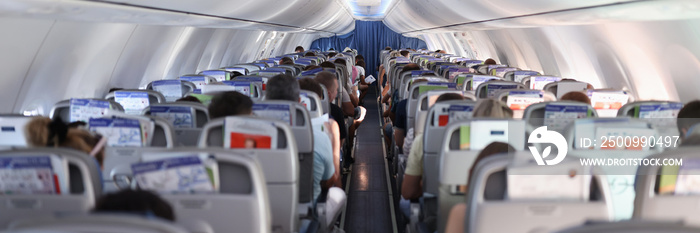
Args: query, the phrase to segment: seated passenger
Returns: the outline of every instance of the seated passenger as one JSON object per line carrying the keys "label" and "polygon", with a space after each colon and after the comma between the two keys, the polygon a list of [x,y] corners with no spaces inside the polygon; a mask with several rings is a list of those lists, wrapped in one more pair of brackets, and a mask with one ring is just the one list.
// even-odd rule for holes
{"label": "seated passenger", "polygon": [[295,49],[295,53],[303,53],[305,51],[303,47],[301,46],[297,46]]}
{"label": "seated passenger", "polygon": [[323,68],[329,68],[334,69],[336,68],[334,63],[327,61],[320,63],[319,66],[321,66]]}
{"label": "seated passenger", "polygon": [[249,97],[243,94],[236,91],[228,91],[226,92],[218,93],[213,97],[209,106],[208,107],[209,114],[211,119],[222,117],[230,116],[245,115],[251,115],[253,102]]}
{"label": "seated passenger", "polygon": [[485,60],[483,64],[486,65],[495,65],[497,64],[495,60],[491,58],[489,58]]}
{"label": "seated passenger", "polygon": [[356,67],[359,73],[358,78],[356,86],[360,92],[359,99],[359,105],[363,106],[364,105],[364,101],[363,101],[369,89],[369,85],[370,84],[365,81],[365,62],[364,60],[361,60],[357,61]]}
{"label": "seated passenger", "polygon": [[294,61],[291,58],[287,57],[283,57],[283,59],[282,57],[279,63],[281,65],[294,65]]}
{"label": "seated passenger", "polygon": [[690,136],[688,131],[692,128],[694,132],[691,134],[697,134],[700,130],[699,126],[693,127],[693,126],[700,123],[700,100],[695,100],[685,104],[682,109],[678,112],[677,119],[677,126],[681,137],[684,138]]}
{"label": "seated passenger", "polygon": [[[469,177],[467,181],[466,190],[468,190],[470,178],[474,175],[474,170],[477,164],[482,160],[490,156],[502,153],[506,153],[511,152],[516,150],[512,146],[506,143],[500,142],[492,142],[483,149],[479,154],[475,160],[473,164],[469,170]],[[445,233],[464,233],[464,225],[465,216],[467,209],[466,203],[460,203],[452,207],[449,215],[446,227]]]}
{"label": "seated passenger", "polygon": [[180,98],[175,101],[176,102],[192,102],[201,103],[201,101],[197,98],[193,96],[186,96],[181,98]]}
{"label": "seated passenger", "polygon": [[83,152],[94,157],[101,167],[104,160],[104,146],[106,141],[106,137],[103,141],[101,136],[94,136],[86,130],[75,127],[68,127],[59,116],[52,119],[45,117],[34,117],[24,128],[27,142],[30,147],[60,147],[69,148]]}
{"label": "seated passenger", "polygon": [[578,91],[574,91],[566,93],[562,96],[561,96],[560,100],[564,100],[575,101],[588,104],[589,106],[591,103],[590,99],[585,93]]}
{"label": "seated passenger", "polygon": [[[329,100],[329,115],[338,123],[339,127],[339,134],[341,146],[347,137],[347,128],[345,124],[343,111],[341,109],[338,105],[332,103],[332,101],[337,95],[337,91],[338,87],[337,80],[335,75],[327,71],[323,71],[316,74],[314,80],[326,87],[327,93]],[[323,99],[323,94],[319,96]]]}
{"label": "seated passenger", "polygon": [[[405,149],[404,151],[409,152],[401,188],[401,192],[403,199],[408,200],[415,199],[421,197],[423,192],[421,181],[423,173],[423,134],[416,134],[412,141],[414,146]],[[446,93],[439,96],[435,103],[452,100],[464,100],[464,96],[456,93]],[[413,129],[409,130],[409,134],[413,134]]]}
{"label": "seated passenger", "polygon": [[513,118],[513,112],[507,105],[500,101],[493,99],[482,99],[477,102],[473,112],[473,117],[476,118],[480,117],[495,118]]}
{"label": "seated passenger", "polygon": [[400,52],[401,56],[402,56],[406,58],[410,58],[410,52],[406,50],[403,50]]}
{"label": "seated passenger", "polygon": [[175,222],[175,215],[173,209],[170,204],[162,199],[156,194],[149,191],[141,190],[133,190],[128,189],[104,195],[98,199],[92,212],[99,213],[125,213],[141,215],[145,217],[152,217],[154,216],[166,220]]}
{"label": "seated passenger", "polygon": [[[314,161],[313,171],[314,177],[314,200],[317,200],[321,193],[322,189],[327,190],[330,184],[337,184],[336,180],[339,179],[335,171],[335,165],[333,161],[333,151],[332,144],[329,138],[326,134],[319,130],[313,129]],[[281,74],[273,77],[268,80],[265,100],[284,100],[298,102],[300,89],[299,84],[294,77],[285,74]]]}
{"label": "seated passenger", "polygon": [[[331,139],[333,151],[333,161],[335,168],[336,176],[340,178],[340,153],[341,139],[340,134],[346,129],[340,130],[337,121],[333,118],[332,118],[325,122],[323,127],[327,128],[326,132]],[[301,89],[313,92],[322,97],[323,95],[323,90],[320,84],[315,80],[311,78],[303,78],[298,80]],[[334,185],[338,187],[342,187],[341,179],[337,179],[335,184],[329,184],[328,186]]]}

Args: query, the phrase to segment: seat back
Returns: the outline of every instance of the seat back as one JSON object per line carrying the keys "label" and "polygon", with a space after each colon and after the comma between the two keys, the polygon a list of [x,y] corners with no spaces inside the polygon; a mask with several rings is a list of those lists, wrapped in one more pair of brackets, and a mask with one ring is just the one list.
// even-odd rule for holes
{"label": "seat back", "polygon": [[319,117],[324,114],[324,110],[322,106],[322,102],[317,94],[313,92],[304,90],[300,90],[300,103],[304,106],[305,106],[307,110],[309,113],[310,118],[314,118]]}
{"label": "seat back", "polygon": [[498,97],[499,92],[508,90],[523,89],[527,89],[527,87],[520,83],[508,81],[493,80],[489,80],[480,84],[476,89],[475,96],[480,99],[489,98],[494,98]]}
{"label": "seat back", "polygon": [[[455,90],[457,84],[446,82],[423,82],[412,85],[411,89],[407,97],[408,100],[407,105],[407,130],[414,127],[419,100],[421,95],[431,92],[431,90],[452,90],[456,93],[460,92]],[[432,93],[431,97],[433,103],[438,98],[441,93]]]}
{"label": "seat back", "polygon": [[[546,232],[582,224],[589,220],[611,221],[610,198],[610,191],[607,187],[605,176],[598,171],[586,166],[581,166],[577,158],[563,161],[555,166],[539,166],[534,163],[515,163],[513,157],[533,157],[529,152],[513,152],[508,155],[494,155],[481,160],[475,167],[473,175],[470,179],[467,198],[467,211],[465,215],[465,230],[469,232]],[[514,224],[503,224],[504,220]]]}
{"label": "seat back", "polygon": [[[116,111],[123,112],[124,110],[121,105],[113,100],[99,99],[68,99],[60,101],[54,105],[49,115],[52,119],[56,117],[60,117],[66,123],[78,121],[88,121],[90,117],[96,117],[107,113],[107,111]],[[71,115],[71,103],[75,111],[73,115]]]}
{"label": "seat back", "polygon": [[491,75],[504,78],[505,74],[508,72],[510,72],[520,70],[519,68],[515,67],[496,67],[498,68],[491,69],[489,73]]}
{"label": "seat back", "polygon": [[244,66],[236,66],[232,67],[224,67],[220,69],[222,69],[232,73],[234,72],[238,72],[242,74],[243,75],[247,75],[251,72]]}
{"label": "seat back", "polygon": [[[154,149],[140,153],[137,160],[123,165],[128,166],[128,170],[133,178],[132,187],[136,188],[156,191],[173,206],[177,223],[191,232],[271,232],[271,218],[277,217],[274,196],[267,196],[277,191],[288,191],[271,188],[266,188],[266,177],[260,164],[261,156],[252,156],[246,155],[245,151],[235,151],[222,148],[178,148],[176,149]],[[186,183],[183,179],[189,179]]]}
{"label": "seat back", "polygon": [[153,90],[161,93],[165,98],[167,102],[173,102],[182,97],[186,94],[194,91],[198,87],[194,83],[187,81],[179,79],[171,79],[169,80],[156,80],[149,83],[146,88],[148,90]]}
{"label": "seat back", "polygon": [[556,99],[552,93],[540,90],[511,90],[507,91],[499,92],[497,99],[501,101],[507,105],[513,112],[513,118],[519,119],[523,117],[524,111],[528,106],[532,104],[544,102],[555,101]]}
{"label": "seat back", "polygon": [[629,102],[634,102],[634,98],[626,91],[621,90],[603,89],[597,89],[595,90],[587,90],[587,94],[591,100],[591,104],[598,112],[599,116],[604,117],[617,117],[617,110]]}
{"label": "seat back", "polygon": [[423,159],[423,182],[424,192],[430,193],[436,195],[438,190],[439,159],[439,155],[442,148],[442,137],[444,136],[446,127],[449,122],[453,122],[471,118],[471,114],[476,104],[473,100],[451,100],[435,104],[429,108],[424,126],[423,147],[424,152]]}
{"label": "seat back", "polygon": [[123,107],[125,114],[136,115],[140,115],[144,108],[148,106],[152,103],[162,103],[166,102],[165,97],[160,93],[156,91],[150,90],[130,89],[126,89],[108,93],[105,97],[105,99],[119,103]]}
{"label": "seat back", "polygon": [[635,101],[624,105],[618,110],[617,115],[619,117],[627,117],[638,118],[646,121],[653,125],[658,130],[661,135],[674,136],[678,136],[680,133],[677,128],[677,117],[678,113],[683,106],[683,103],[670,101]]}
{"label": "seat back", "polygon": [[551,82],[546,84],[542,89],[543,90],[556,94],[557,100],[567,93],[576,91],[581,92],[585,91],[588,87],[588,83],[584,82],[575,81],[569,80],[562,80],[564,81]]}
{"label": "seat back", "polygon": [[[292,129],[287,122],[246,117],[230,117],[212,119],[203,129],[199,142],[199,147],[228,147],[237,153],[248,154],[257,158],[260,162],[267,184],[272,215],[274,231],[291,232],[298,228],[298,217],[297,206],[299,202],[300,166],[296,139],[303,139],[293,135]],[[254,141],[254,148],[246,149],[244,144],[251,139]],[[312,160],[313,156],[308,156],[305,160]],[[310,167],[306,170],[314,171]],[[313,189],[313,185],[309,189]]]}
{"label": "seat back", "polygon": [[500,77],[488,75],[474,74],[467,74],[463,75],[458,75],[455,81],[457,83],[458,87],[461,87],[461,90],[466,91],[476,91],[477,87],[481,84],[488,81],[493,80],[502,80]]}
{"label": "seat back", "polygon": [[498,68],[501,67],[507,67],[507,65],[502,64],[490,65],[484,64],[486,65],[482,65],[477,68],[477,72],[481,74],[490,74],[492,69]]}
{"label": "seat back", "polygon": [[9,114],[2,114],[0,117],[0,150],[7,149],[15,147],[23,148],[28,146],[25,135],[25,128],[26,124],[30,122],[34,118],[29,116]]}
{"label": "seat back", "polygon": [[700,226],[700,215],[694,206],[689,206],[689,203],[698,203],[700,196],[697,195],[697,186],[692,184],[693,176],[698,175],[696,166],[700,160],[700,155],[697,153],[700,147],[696,146],[689,146],[687,147],[682,147],[647,157],[650,159],[657,159],[660,161],[667,161],[667,166],[642,166],[637,170],[635,184],[636,193],[634,201],[634,205],[633,218],[641,220],[680,221],[689,225]]}
{"label": "seat back", "polygon": [[456,187],[465,185],[468,178],[468,171],[472,166],[478,154],[484,147],[492,142],[497,141],[508,143],[517,150],[523,150],[525,145],[526,135],[526,126],[525,121],[509,119],[495,119],[478,118],[452,122],[446,126],[445,133],[442,138],[439,162],[438,218],[438,232],[444,232],[444,227],[450,211],[454,205],[464,200],[464,196],[461,192],[456,192]]}
{"label": "seat back", "polygon": [[[650,143],[646,145],[640,141],[644,140],[651,142],[650,138],[660,138],[657,130],[646,122],[638,119],[622,118],[589,118],[575,120],[571,126],[565,131],[564,136],[568,144],[567,156],[573,156],[585,159],[606,159],[611,158],[642,159],[653,154],[660,153],[667,146]],[[611,200],[615,220],[623,220],[631,218],[633,211],[635,194],[633,186],[637,170],[641,164],[631,162],[622,164],[606,166],[601,166],[602,170],[606,175],[612,193]],[[637,144],[633,143],[633,138],[640,139]]]}
{"label": "seat back", "polygon": [[[85,214],[94,206],[96,199],[102,192],[100,169],[95,159],[82,152],[70,149],[56,148],[33,148],[31,149],[19,149],[0,151],[0,160],[4,164],[1,171],[4,177],[3,194],[0,198],[5,205],[0,206],[1,211],[8,214],[0,215],[0,227],[4,229],[13,221],[35,217],[47,217],[59,214]],[[16,180],[9,175],[21,175],[30,176]],[[25,186],[27,182],[32,182],[33,186]]]}
{"label": "seat back", "polygon": [[150,115],[160,117],[167,121],[173,126],[173,130],[175,137],[174,145],[179,146],[196,146],[201,132],[201,128],[208,122],[209,118],[208,109],[203,104],[192,102],[178,102],[176,103],[172,103],[154,104],[144,110],[144,115]]}
{"label": "seat back", "polygon": [[543,126],[547,126],[548,130],[555,131],[561,133],[576,119],[582,118],[597,117],[598,115],[591,105],[575,101],[553,101],[549,102],[545,102],[530,104],[524,111],[522,118],[530,125],[536,128]]}
{"label": "seat back", "polygon": [[187,233],[188,231],[172,223],[157,219],[150,219],[136,215],[124,214],[118,214],[98,214],[65,216],[55,216],[40,218],[33,218],[19,221],[12,224],[7,232],[97,232],[111,233],[128,232],[151,233]]}
{"label": "seat back", "polygon": [[[184,75],[179,77],[180,80],[189,82],[195,85],[195,89],[200,89],[205,85],[209,83],[213,83],[218,81],[217,80],[216,78],[210,76],[194,74],[189,74],[191,75]],[[191,91],[194,92],[194,90]]]}
{"label": "seat back", "polygon": [[506,72],[503,76],[503,78],[508,81],[520,82],[526,77],[538,75],[542,75],[540,73],[536,71],[526,70],[514,70],[516,71],[512,71]]}
{"label": "seat back", "polygon": [[414,130],[416,134],[423,133],[426,122],[428,111],[436,102],[440,95],[448,93],[453,93],[463,95],[465,99],[473,101],[475,100],[474,96],[468,93],[464,93],[458,90],[444,90],[431,90],[427,92],[422,94],[418,97],[415,109],[414,120]]}
{"label": "seat back", "polygon": [[208,76],[213,77],[219,82],[221,82],[226,81],[231,79],[231,72],[228,71],[224,69],[218,69],[214,70],[206,70],[199,72],[200,75],[204,75]]}

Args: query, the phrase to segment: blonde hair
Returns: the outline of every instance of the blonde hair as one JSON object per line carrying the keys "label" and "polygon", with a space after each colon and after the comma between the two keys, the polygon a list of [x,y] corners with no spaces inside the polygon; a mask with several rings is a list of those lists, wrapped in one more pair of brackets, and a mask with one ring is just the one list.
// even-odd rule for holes
{"label": "blonde hair", "polygon": [[514,112],[510,108],[500,101],[493,99],[482,99],[477,101],[476,106],[473,112],[473,117],[501,118],[512,118]]}
{"label": "blonde hair", "polygon": [[[59,119],[55,120],[45,117],[34,117],[25,127],[25,136],[29,145],[33,147],[63,147],[70,148],[90,154],[99,140],[91,134],[88,131],[76,128],[69,128]],[[100,165],[102,164],[104,157],[104,149],[101,149],[95,156]],[[51,127],[54,127],[53,131],[65,131],[63,132],[50,132],[52,131]],[[61,126],[51,126],[57,124],[64,124]]]}

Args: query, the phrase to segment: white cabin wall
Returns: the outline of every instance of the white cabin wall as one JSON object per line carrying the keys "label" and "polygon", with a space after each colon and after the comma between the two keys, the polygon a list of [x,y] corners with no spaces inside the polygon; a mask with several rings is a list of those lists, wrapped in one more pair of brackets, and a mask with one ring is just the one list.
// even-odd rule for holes
{"label": "white cabin wall", "polygon": [[[259,55],[263,47],[271,57],[292,52],[295,46],[301,45],[307,48],[318,35],[306,33],[261,31],[234,29],[199,28],[180,26],[161,26],[118,23],[105,23],[13,17],[2,17],[0,21],[0,31],[4,31],[0,45],[0,67],[3,71],[3,76],[0,80],[0,111],[6,113],[28,113],[48,115],[52,106],[58,101],[74,97],[87,98],[103,98],[112,87],[139,88],[154,80],[176,78],[181,75],[196,73],[208,69],[214,69],[264,58]],[[265,46],[265,41],[269,39],[278,43]]]}
{"label": "white cabin wall", "polygon": [[[494,58],[497,62],[525,69],[537,70],[548,74],[585,81],[597,88],[625,88],[631,91],[638,100],[679,100],[685,102],[699,98],[700,74],[700,31],[696,30],[700,24],[700,19],[685,20],[620,22],[592,25],[556,26],[442,33],[423,34],[430,50],[458,47],[452,41],[469,41],[468,46],[459,46],[466,55],[473,54],[476,59]],[[449,53],[461,54],[460,52],[447,49]]]}

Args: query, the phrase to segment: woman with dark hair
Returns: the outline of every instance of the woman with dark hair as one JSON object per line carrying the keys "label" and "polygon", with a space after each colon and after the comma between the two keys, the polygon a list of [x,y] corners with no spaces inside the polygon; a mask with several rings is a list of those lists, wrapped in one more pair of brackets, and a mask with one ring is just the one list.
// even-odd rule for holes
{"label": "woman with dark hair", "polygon": [[[33,147],[62,147],[69,148],[81,151],[94,157],[101,167],[104,159],[104,143],[101,137],[93,136],[91,133],[78,127],[72,127],[64,123],[60,117],[55,117],[53,120],[47,117],[34,117],[25,127],[25,134],[28,144]],[[70,124],[77,126],[78,124]]]}

